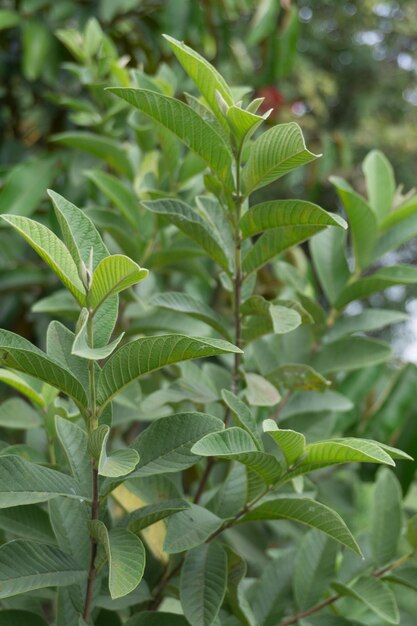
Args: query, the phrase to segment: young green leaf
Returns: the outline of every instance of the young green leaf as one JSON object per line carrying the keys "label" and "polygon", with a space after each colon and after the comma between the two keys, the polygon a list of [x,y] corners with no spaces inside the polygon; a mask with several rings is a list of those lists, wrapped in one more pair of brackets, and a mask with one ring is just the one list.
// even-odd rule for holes
{"label": "young green leaf", "polygon": [[84,359],[91,360],[101,360],[106,358],[112,354],[119,344],[125,334],[122,333],[113,341],[109,344],[105,346],[94,348],[89,345],[88,328],[88,324],[90,316],[88,309],[84,308],[81,311],[78,322],[78,330],[73,342],[71,349],[71,354]]}
{"label": "young green leaf", "polygon": [[365,462],[380,463],[393,466],[395,465],[390,455],[386,452],[376,443],[365,439],[353,438],[345,438],[341,439],[335,439],[309,444],[305,450],[305,457],[301,464],[315,465],[343,463],[350,462]]}
{"label": "young green leaf", "polygon": [[109,454],[106,452],[107,444],[110,433],[110,427],[104,424],[98,427],[91,435],[90,450],[94,451],[94,455],[98,461],[98,471],[99,475],[114,478],[125,476],[133,471],[139,462],[139,455],[137,451],[131,448],[116,450]]}
{"label": "young green leaf", "polygon": [[47,383],[57,388],[65,393],[70,397],[83,406],[87,406],[87,398],[84,390],[80,382],[75,378],[71,372],[50,358],[38,348],[22,337],[8,331],[0,329],[0,363],[9,367],[14,370],[26,373]]}
{"label": "young green leaf", "polygon": [[104,548],[109,566],[109,589],[112,600],[118,598],[125,596],[135,589],[139,584],[143,575],[146,559],[144,546],[138,537],[126,529],[116,528],[108,531],[104,523],[98,520],[95,520],[90,523],[90,531],[92,535]]}
{"label": "young green leaf", "polygon": [[245,392],[248,403],[252,406],[275,406],[280,402],[281,397],[278,391],[271,382],[270,382],[264,377],[254,373],[245,373],[246,388]]}
{"label": "young green leaf", "polygon": [[352,534],[339,514],[323,504],[307,498],[278,498],[280,499],[270,500],[262,504],[243,516],[238,523],[244,523],[252,521],[286,519],[296,521],[321,531],[360,555],[361,551]]}
{"label": "young green leaf", "polygon": [[64,552],[53,546],[21,540],[17,540],[0,546],[0,598],[6,598],[34,590],[52,586],[66,586],[82,580],[85,576],[85,571],[78,565]]}
{"label": "young green leaf", "polygon": [[309,162],[319,157],[307,150],[301,129],[297,124],[292,122],[287,124],[279,124],[264,133],[252,144],[248,160],[243,170],[243,184],[246,195],[276,180],[288,172]]}
{"label": "young green leaf", "polygon": [[130,287],[146,278],[148,274],[148,270],[141,267],[125,255],[112,255],[101,260],[94,271],[87,297],[87,305],[95,312],[106,299]]}
{"label": "young green leaf", "polygon": [[6,369],[0,368],[0,382],[4,383],[9,386],[15,389],[20,393],[27,397],[31,402],[41,407],[45,405],[45,401],[42,395],[38,381],[28,376],[23,375],[19,375],[12,371]]}
{"label": "young green leaf", "polygon": [[283,467],[279,461],[272,455],[258,450],[251,436],[244,430],[238,427],[232,427],[223,431],[211,433],[205,436],[192,447],[191,451],[197,455],[210,457],[212,456],[226,460],[237,461],[245,465],[258,474],[266,484],[271,484],[276,483],[283,473]]}
{"label": "young green leaf", "polygon": [[165,335],[152,337],[141,338],[125,345],[110,357],[99,374],[97,391],[99,404],[103,407],[122,389],[135,379],[145,374],[156,370],[168,365],[195,358],[200,358],[230,353],[240,353],[240,349],[225,341],[216,339],[189,338],[183,335]]}
{"label": "young green leaf", "polygon": [[264,432],[268,434],[272,438],[282,451],[287,461],[288,465],[291,465],[301,457],[304,453],[306,442],[304,435],[292,430],[286,430],[278,428],[277,423],[270,419],[266,419],[263,423]]}
{"label": "young green leaf", "polygon": [[232,413],[239,426],[248,432],[254,440],[256,447],[260,450],[264,450],[257,423],[249,407],[233,393],[223,388],[222,393],[222,398]]}
{"label": "young green leaf", "polygon": [[227,271],[231,271],[232,267],[231,251],[227,249],[218,232],[209,222],[202,218],[198,212],[181,200],[167,198],[143,202],[143,206],[153,212],[163,215],[172,223],[205,250],[213,260],[215,260],[221,267]]}
{"label": "young green leaf", "polygon": [[78,274],[78,270],[72,257],[68,249],[62,241],[50,230],[45,226],[28,218],[19,216],[7,215],[2,215],[2,219],[12,226],[31,246],[56,274],[66,287],[74,296],[80,304],[84,304],[86,292],[83,284]]}
{"label": "young green leaf", "polygon": [[221,123],[227,128],[227,124],[225,124],[225,117],[219,107],[216,96],[216,90],[220,95],[228,106],[233,105],[233,99],[231,91],[229,87],[223,78],[215,68],[204,58],[192,49],[183,43],[167,35],[163,35],[179,61],[192,79],[210,107]]}
{"label": "young green leaf", "polygon": [[381,222],[391,211],[394,199],[396,185],[392,166],[383,153],[377,150],[373,150],[367,154],[363,164],[363,170],[365,178],[369,203],[372,209],[376,214],[378,222]]}
{"label": "young green leaf", "polygon": [[346,229],[347,225],[345,221],[336,214],[330,213],[310,202],[298,200],[275,200],[258,204],[249,208],[243,215],[240,222],[243,238],[250,237],[274,228],[290,226],[338,226]]}
{"label": "young green leaf", "polygon": [[205,161],[216,175],[225,183],[232,185],[231,171],[232,157],[230,150],[224,139],[218,134],[214,128],[189,106],[179,100],[151,91],[143,89],[121,88],[117,87],[107,89],[138,109],[175,134],[186,145]]}
{"label": "young green leaf", "polygon": [[199,546],[187,552],[181,572],[180,587],[180,598],[184,613],[190,623],[194,626],[211,626],[215,620],[225,597],[227,582],[227,560],[226,553],[222,546],[214,543]]}

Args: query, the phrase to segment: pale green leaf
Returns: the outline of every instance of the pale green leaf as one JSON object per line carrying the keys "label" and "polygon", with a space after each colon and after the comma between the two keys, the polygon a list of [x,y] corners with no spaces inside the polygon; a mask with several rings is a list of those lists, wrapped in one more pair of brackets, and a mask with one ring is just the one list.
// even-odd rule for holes
{"label": "pale green leaf", "polygon": [[310,202],[299,200],[275,200],[258,204],[249,208],[242,217],[240,223],[243,237],[250,237],[268,230],[280,227],[297,226],[339,226],[343,228],[347,228],[346,222],[336,214],[330,213],[324,210],[317,205]]}
{"label": "pale green leaf", "polygon": [[297,553],[295,563],[294,581],[293,585],[295,598],[299,609],[304,610],[318,602],[324,595],[332,579],[335,575],[335,570],[337,551],[337,544],[325,535],[314,529],[304,535]]}
{"label": "pale green leaf", "polygon": [[340,463],[357,462],[363,462],[380,463],[394,466],[395,464],[388,453],[383,450],[378,444],[369,440],[356,438],[347,437],[345,438],[335,439],[309,444],[305,450],[305,456],[300,466],[307,465],[311,467],[317,464],[321,466]]}
{"label": "pale green leaf", "polygon": [[229,472],[213,496],[205,505],[208,509],[220,517],[225,518],[232,517],[238,513],[245,505],[247,496],[247,477],[246,468],[243,464],[237,463],[231,463]]}
{"label": "pale green leaf", "polygon": [[20,18],[18,12],[6,9],[2,9],[0,12],[0,31],[5,29],[12,28],[19,24]]}
{"label": "pale green leaf", "polygon": [[5,330],[0,330],[0,364],[28,374],[49,384],[61,390],[76,401],[84,406],[87,404],[87,398],[84,390],[80,382],[75,378],[71,372],[50,358],[43,352],[24,338]]}
{"label": "pale green leaf", "polygon": [[146,557],[144,546],[138,537],[128,530],[120,528],[115,528],[108,531],[104,523],[98,520],[94,520],[90,525],[90,531],[92,535],[104,548],[107,558],[109,566],[109,588],[112,599],[123,597],[135,589],[139,584],[142,578],[144,570]]}
{"label": "pale green leaf", "polygon": [[224,599],[227,585],[227,560],[226,553],[222,546],[215,543],[201,545],[187,552],[181,571],[180,588],[180,600],[186,617],[192,626],[211,626],[216,618]]}
{"label": "pale green leaf", "polygon": [[70,319],[77,319],[79,312],[79,305],[70,293],[64,289],[58,289],[51,294],[38,300],[32,305],[31,310],[34,313],[45,313],[52,317],[64,317]]}
{"label": "pale green leaf", "polygon": [[82,305],[85,300],[85,289],[78,274],[78,270],[74,261],[68,249],[62,241],[50,230],[45,226],[35,221],[25,217],[10,215],[0,216],[17,231],[31,246],[56,274],[67,288]]}
{"label": "pale green leaf", "polygon": [[330,341],[334,341],[348,335],[358,332],[364,332],[378,330],[392,324],[403,322],[409,318],[408,315],[400,311],[373,308],[357,314],[343,317],[338,319],[326,334],[326,340]]}
{"label": "pale green leaf", "polygon": [[398,223],[395,224],[382,234],[378,241],[376,251],[376,255],[380,258],[390,251],[396,249],[417,236],[417,214],[414,213]]}
{"label": "pale green leaf", "polygon": [[55,536],[47,513],[40,507],[34,504],[30,505],[15,506],[11,508],[4,508],[0,510],[0,528],[10,534],[23,538],[50,544],[56,544]]}
{"label": "pale green leaf", "polygon": [[237,146],[241,146],[244,141],[250,138],[255,131],[260,125],[269,115],[270,111],[263,115],[258,115],[248,110],[246,110],[236,105],[232,105],[227,108],[225,117],[235,139]]}
{"label": "pale green leaf", "polygon": [[279,388],[283,387],[291,391],[324,391],[332,383],[324,378],[324,377],[309,366],[304,364],[287,364],[277,368],[268,374],[267,377],[273,384]]}
{"label": "pale green leaf", "polygon": [[69,420],[56,416],[55,419],[55,429],[73,476],[77,480],[80,487],[80,493],[87,498],[91,498],[92,491],[91,470],[91,465],[88,453],[88,437],[86,432],[81,428]]}
{"label": "pale green leaf", "polygon": [[216,69],[205,59],[192,49],[183,43],[167,35],[163,35],[179,61],[202,94],[210,107],[221,123],[227,127],[224,116],[219,108],[216,97],[217,90],[227,105],[231,106],[233,102],[232,94],[230,89],[226,82]]}
{"label": "pale green leaf", "polygon": [[134,174],[134,170],[127,153],[121,142],[111,138],[89,132],[81,131],[68,131],[53,135],[51,141],[56,142],[63,145],[86,153],[103,161],[116,171],[123,175],[132,178]]}
{"label": "pale green leaf", "polygon": [[232,267],[232,261],[230,253],[221,238],[216,229],[195,210],[184,202],[180,200],[167,198],[143,202],[143,206],[153,212],[163,215],[172,223],[205,250],[213,260],[215,260],[225,271],[230,271]]}
{"label": "pale green leaf", "polygon": [[[12,168],[5,181],[0,194],[0,214],[9,213],[15,215],[23,215],[29,217],[38,207],[42,199],[47,188],[50,184],[57,172],[55,159],[43,159],[38,156],[35,160],[25,160],[18,165]],[[21,184],[23,180],[26,184]]]}
{"label": "pale green leaf", "polygon": [[350,278],[350,274],[346,256],[346,244],[347,236],[346,232],[341,229],[333,228],[328,228],[323,231],[312,238],[309,244],[312,258],[317,275],[324,293],[331,304],[334,304],[338,296]]}
{"label": "pale green leaf", "polygon": [[246,388],[245,392],[248,403],[252,406],[274,406],[280,402],[281,397],[277,389],[264,377],[254,373],[245,373]]}
{"label": "pale green leaf", "polygon": [[219,458],[224,460],[237,461],[245,465],[260,476],[265,483],[272,484],[276,482],[281,476],[283,472],[283,467],[279,461],[272,455],[258,450],[251,436],[244,430],[238,427],[230,427],[225,430],[211,433],[200,439],[191,449],[194,454],[202,456],[213,457]]}
{"label": "pale green leaf", "polygon": [[41,407],[45,405],[45,401],[40,392],[40,389],[35,386],[37,381],[33,380],[29,377],[21,376],[11,371],[1,368],[0,369],[0,381],[15,389],[20,393],[24,395],[35,404]]}
{"label": "pale green leaf", "polygon": [[326,374],[341,371],[349,371],[384,362],[388,360],[392,357],[392,352],[390,347],[387,343],[380,341],[363,337],[355,337],[344,338],[333,342],[327,345],[319,352],[315,356],[312,361],[312,366],[320,372]]}
{"label": "pale green leaf", "polygon": [[112,255],[101,260],[94,271],[87,298],[87,303],[89,307],[95,311],[108,298],[130,287],[146,278],[148,274],[148,270],[141,267],[125,255]]}
{"label": "pale green leaf", "polygon": [[272,321],[274,334],[285,334],[294,330],[302,324],[302,318],[300,314],[296,309],[287,307],[277,304],[270,304],[269,311]]}
{"label": "pale green leaf", "polygon": [[387,584],[374,577],[360,577],[351,587],[338,582],[332,584],[335,590],[341,595],[353,598],[362,603],[382,620],[391,624],[399,624],[399,613],[394,594]]}
{"label": "pale green leaf", "polygon": [[360,549],[353,536],[339,514],[323,504],[307,498],[279,498],[279,499],[267,501],[246,514],[240,519],[240,523],[244,523],[252,521],[285,519],[296,521],[319,530],[331,537],[341,544],[346,546],[355,552],[361,554]]}
{"label": "pale green leaf", "polygon": [[229,390],[223,389],[222,392],[222,398],[232,413],[239,426],[247,431],[252,437],[258,449],[263,451],[263,446],[259,431],[258,425],[249,407],[245,403]]}
{"label": "pale green leaf", "polygon": [[23,430],[35,428],[41,426],[42,422],[40,415],[27,403],[20,398],[9,398],[0,405],[0,427],[5,428],[9,428]]}
{"label": "pale green leaf", "polygon": [[112,354],[119,344],[125,334],[122,333],[113,341],[109,344],[101,347],[96,348],[89,346],[88,327],[90,316],[88,309],[84,308],[81,311],[77,325],[78,330],[71,347],[71,355],[77,356],[84,359],[93,360],[101,360],[106,358]]}
{"label": "pale green leaf", "polygon": [[155,295],[152,299],[151,304],[173,311],[185,314],[202,321],[207,324],[218,332],[229,341],[230,335],[224,324],[223,318],[217,312],[204,302],[184,293],[176,292],[165,292]]}
{"label": "pale green leaf", "polygon": [[286,419],[294,415],[298,415],[308,413],[322,413],[326,411],[345,412],[352,410],[354,406],[350,399],[338,392],[328,389],[323,392],[309,391],[298,391],[292,394],[280,414],[280,419]]}
{"label": "pale green leaf", "polygon": [[167,530],[163,549],[169,553],[177,553],[189,550],[203,543],[215,532],[223,525],[225,521],[199,505],[191,504],[189,509],[175,514],[168,519]]}
{"label": "pale green leaf", "polygon": [[192,412],[170,415],[157,420],[141,433],[133,444],[134,449],[139,453],[140,462],[133,476],[149,476],[164,473],[181,471],[197,463],[199,459],[191,450],[193,445],[208,433],[222,430],[224,426],[222,420],[207,414]]}
{"label": "pale green leaf", "polygon": [[30,591],[52,586],[66,586],[82,580],[86,576],[86,572],[81,569],[66,553],[52,546],[21,540],[17,540],[0,546],[0,598],[5,598]]}
{"label": "pale green leaf", "polygon": [[323,229],[323,226],[284,226],[286,227],[275,228],[267,231],[260,236],[252,247],[248,250],[243,259],[243,270],[249,274],[258,270],[269,261],[282,252],[308,239]]}
{"label": "pale green leaf", "polygon": [[374,260],[378,229],[376,217],[373,211],[363,198],[352,189],[343,179],[336,177],[331,177],[330,180],[334,184],[348,216],[349,220],[349,224],[352,236],[353,247],[356,263],[358,268],[363,269],[370,265]]}
{"label": "pale green leaf", "polygon": [[314,154],[307,150],[301,129],[297,124],[292,122],[287,124],[279,124],[264,133],[252,144],[248,160],[243,170],[243,183],[246,196],[253,191],[270,183],[292,170],[309,162],[316,159],[319,155]]}
{"label": "pale green leaf", "polygon": [[289,466],[291,465],[303,455],[305,449],[306,443],[304,435],[293,430],[279,429],[276,422],[271,419],[267,419],[263,423],[264,432],[268,434],[272,438],[282,451]]}
{"label": "pale green leaf", "polygon": [[365,177],[369,204],[377,217],[379,223],[388,215],[392,208],[396,188],[393,168],[383,153],[377,150],[373,150],[367,154],[363,164],[363,170]]}
{"label": "pale green leaf", "polygon": [[[83,500],[65,497],[58,497],[49,501],[48,505],[50,521],[54,531],[59,548],[72,557],[77,564],[84,570],[88,569],[91,546],[91,543],[88,525],[91,515],[90,505]],[[84,589],[80,584],[77,589],[82,598],[84,594]]]}
{"label": "pale green leaf", "polygon": [[152,337],[141,338],[125,345],[110,357],[99,374],[97,390],[98,402],[102,407],[114,397],[117,393],[131,382],[142,375],[156,370],[168,365],[191,359],[200,358],[230,353],[240,353],[240,349],[225,341],[216,339],[191,338],[183,335],[163,335]]}
{"label": "pale green leaf", "polygon": [[190,505],[184,500],[177,499],[173,500],[167,500],[142,507],[131,513],[125,518],[123,520],[123,526],[125,526],[132,532],[136,534],[140,533],[142,530],[161,520],[165,519],[175,513],[188,509]]}
{"label": "pale green leaf", "polygon": [[117,177],[100,170],[91,170],[85,173],[89,179],[104,193],[119,210],[134,229],[138,230],[140,227],[140,223],[139,202],[133,190],[124,183]]}
{"label": "pale green leaf", "polygon": [[17,456],[8,455],[0,457],[0,508],[6,508],[19,505],[43,502],[60,495],[80,498],[82,494],[76,480],[68,475],[24,460]]}
{"label": "pale green leaf", "polygon": [[339,309],[344,307],[349,303],[355,300],[365,298],[372,294],[383,290],[389,287],[400,284],[406,285],[417,283],[417,268],[410,265],[396,265],[379,269],[371,275],[361,278],[345,287],[339,295],[334,305]]}
{"label": "pale green leaf", "polygon": [[144,89],[120,88],[109,88],[109,91],[126,101],[172,132],[192,150],[205,161],[217,176],[226,183],[231,184],[231,172],[232,156],[229,148],[224,140],[209,123],[202,119],[191,107],[176,99]]}
{"label": "pale green leaf", "polygon": [[66,369],[72,373],[82,385],[84,389],[89,389],[89,375],[88,364],[86,360],[71,354],[72,347],[74,340],[74,333],[70,331],[67,327],[57,321],[52,321],[47,328],[46,347],[48,356],[53,359]]}
{"label": "pale green leaf", "polygon": [[370,537],[373,556],[375,561],[378,566],[383,566],[395,559],[402,528],[402,496],[401,487],[394,473],[384,468],[378,474],[374,489],[372,512],[370,531]]}
{"label": "pale green leaf", "polygon": [[94,441],[91,445],[96,449],[99,448],[98,461],[98,471],[99,475],[113,478],[117,478],[131,473],[136,467],[139,461],[139,455],[137,451],[131,448],[115,450],[108,454],[106,449],[110,432],[109,426],[103,424],[97,428],[94,434]]}

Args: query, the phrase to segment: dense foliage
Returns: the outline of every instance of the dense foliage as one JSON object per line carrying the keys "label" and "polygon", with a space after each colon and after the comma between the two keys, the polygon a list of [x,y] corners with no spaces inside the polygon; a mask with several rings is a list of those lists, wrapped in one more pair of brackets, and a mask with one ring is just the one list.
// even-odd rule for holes
{"label": "dense foliage", "polygon": [[[377,149],[366,154],[357,188],[335,175],[330,180],[340,199],[340,212],[329,212],[309,200],[288,198],[290,192],[316,173],[320,155],[307,149],[301,128],[293,121],[275,125],[276,117],[248,87],[233,87],[199,54],[170,35],[152,48],[150,72],[129,68],[118,46],[133,46],[138,33],[126,34],[124,13],[133,3],[116,3],[121,16],[103,1],[100,16],[116,39],[104,34],[96,18],[87,21],[82,32],[62,27],[56,34],[74,57],[65,67],[72,77],[68,92],[50,93],[51,111],[63,110],[74,127],[61,129],[41,106],[41,119],[51,125],[53,151],[41,145],[35,158],[25,159],[9,172],[0,196],[4,303],[0,336],[0,379],[8,391],[0,408],[0,532],[0,624],[71,626],[158,625],[334,626],[390,623],[413,624],[417,573],[417,503],[413,482],[417,433],[412,406],[417,378],[415,367],[398,361],[380,334],[407,318],[403,311],[385,307],[384,289],[417,284],[417,268],[398,261],[398,249],[416,235],[417,195],[397,187],[391,162]],[[18,25],[28,50],[24,78],[53,85],[56,40],[41,22],[3,10],[0,14],[6,32]],[[295,10],[286,8],[278,45],[281,62],[268,70],[275,76],[287,76],[297,24]],[[278,3],[268,2],[253,17],[249,47],[271,39],[270,22]],[[143,3],[142,30],[156,26],[150,4]],[[65,10],[46,6],[47,18],[55,23],[66,18]],[[20,119],[15,129],[16,149],[22,155]],[[166,63],[169,49],[186,73]],[[208,37],[216,39],[216,11]],[[28,42],[38,41],[37,58]]]}

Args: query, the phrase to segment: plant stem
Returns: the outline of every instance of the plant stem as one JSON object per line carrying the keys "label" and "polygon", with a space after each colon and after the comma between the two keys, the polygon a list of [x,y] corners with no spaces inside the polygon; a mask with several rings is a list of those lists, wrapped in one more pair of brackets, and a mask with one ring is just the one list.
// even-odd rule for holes
{"label": "plant stem", "polygon": [[[97,553],[97,543],[91,536],[90,543],[90,559],[87,582],[87,586],[83,614],[83,619],[89,624],[91,613],[95,578],[96,574],[95,562]],[[95,375],[95,362],[90,359],[88,364],[89,370],[90,403],[89,420],[89,429],[90,435],[97,429],[98,425]],[[99,495],[98,474],[95,459],[91,458],[92,470],[92,494],[91,517],[92,521],[99,519]],[[90,346],[93,347],[93,319],[91,315],[88,321],[88,338]]]}
{"label": "plant stem", "polygon": [[[234,296],[233,300],[235,335],[235,344],[239,349],[241,346],[241,315],[240,311],[241,301],[242,279],[241,256],[241,247],[242,241],[240,227],[240,221],[242,206],[241,181],[241,151],[242,147],[239,148],[236,158],[236,194],[234,223],[235,229],[234,235],[235,241],[235,263],[234,286]],[[234,365],[232,379],[232,391],[236,394],[238,390],[240,376],[241,354],[236,352],[234,359]]]}
{"label": "plant stem", "polygon": [[[302,619],[311,615],[332,604],[341,598],[341,594],[333,594],[332,596],[295,615],[280,622],[275,626],[292,626],[297,623]],[[407,561],[415,555],[415,551],[405,555],[394,561],[390,564],[380,569],[373,571],[372,576],[378,578],[382,577],[386,573],[392,571]]]}

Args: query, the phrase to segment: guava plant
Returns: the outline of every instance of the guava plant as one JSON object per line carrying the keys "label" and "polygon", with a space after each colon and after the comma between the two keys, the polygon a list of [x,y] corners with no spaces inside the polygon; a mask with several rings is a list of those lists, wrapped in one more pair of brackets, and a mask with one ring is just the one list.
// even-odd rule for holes
{"label": "guava plant", "polygon": [[[343,624],[346,606],[360,607],[350,623],[360,623],[364,610],[389,623],[399,623],[398,608],[387,579],[412,587],[414,577],[400,566],[413,561],[416,542],[414,517],[408,527],[408,548],[396,553],[403,522],[398,484],[389,469],[379,473],[374,490],[374,556],[370,557],[367,542],[358,541],[318,483],[342,464],[367,463],[391,466],[410,456],[387,444],[351,436],[335,436],[335,423],[325,437],[303,430],[305,414],[346,411],[346,398],[331,388],[339,385],[337,374],[368,353],[370,363],[382,363],[390,356],[384,343],[362,337],[350,337],[343,347],[325,336],[338,328],[342,337],[363,327],[339,328],[344,305],[365,293],[361,273],[374,259],[358,224],[365,210],[346,202],[355,251],[361,255],[351,277],[343,262],[345,219],[305,200],[256,200],[257,191],[318,157],[307,149],[299,126],[293,123],[261,128],[268,114],[258,115],[259,99],[243,105],[217,71],[193,50],[167,36],[167,41],[203,97],[188,96],[188,104],[157,89],[118,87],[109,90],[174,135],[204,163],[206,192],[191,205],[178,195],[158,193],[141,205],[154,216],[157,233],[173,226],[192,240],[219,281],[224,311],[184,292],[164,292],[153,295],[152,306],[202,321],[216,337],[161,334],[125,339],[126,318],[120,314],[119,294],[130,289],[131,303],[140,305],[141,283],[149,272],[125,254],[111,254],[89,216],[54,191],[50,193],[61,237],[41,223],[23,216],[3,215],[3,220],[21,235],[59,277],[78,313],[74,331],[54,319],[47,328],[45,352],[20,336],[5,330],[0,333],[1,379],[27,398],[11,398],[2,409],[12,426],[36,430],[44,445],[29,437],[26,445],[6,446],[0,454],[0,525],[7,541],[0,547],[0,591],[5,619],[54,624],[201,625],[311,624],[309,616],[319,614],[320,624]],[[283,270],[281,294],[267,297],[258,292],[267,266],[314,235],[312,253],[317,272],[331,304],[327,317],[292,265],[281,260],[274,268]],[[161,416],[144,413],[146,384],[163,367],[167,374],[147,398],[158,396],[165,407],[180,407]],[[128,422],[150,422],[131,443],[126,435],[123,410],[129,414]],[[340,620],[327,610],[341,605]],[[411,283],[412,268],[402,267],[401,271]],[[335,273],[326,258],[339,258]],[[199,368],[192,360],[213,357]],[[144,381],[139,402],[136,380]]]}

